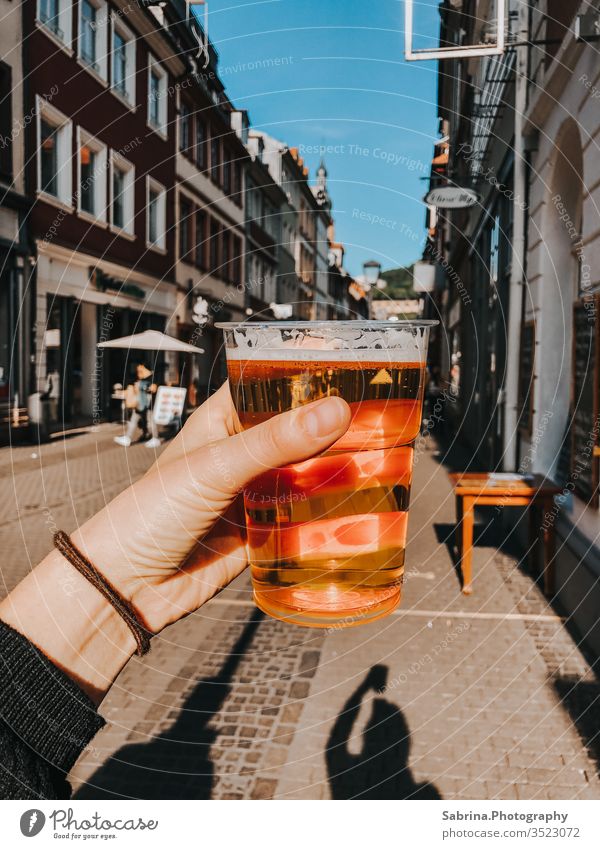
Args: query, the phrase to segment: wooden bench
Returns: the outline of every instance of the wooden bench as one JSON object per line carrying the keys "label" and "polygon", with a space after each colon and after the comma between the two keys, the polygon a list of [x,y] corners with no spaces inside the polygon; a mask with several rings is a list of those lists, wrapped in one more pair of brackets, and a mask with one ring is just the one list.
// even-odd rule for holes
{"label": "wooden bench", "polygon": [[563,490],[548,482],[543,476],[537,475],[524,479],[516,475],[512,478],[506,475],[496,475],[492,473],[451,473],[449,476],[454,488],[457,514],[456,540],[459,553],[463,579],[462,593],[469,595],[472,591],[472,559],[474,516],[474,506],[529,507],[530,550],[536,551],[540,528],[543,535],[544,570],[544,592],[550,596],[554,594],[554,556],[555,550],[554,515],[551,522],[543,523],[543,517],[546,510],[552,511],[554,505],[553,498]]}

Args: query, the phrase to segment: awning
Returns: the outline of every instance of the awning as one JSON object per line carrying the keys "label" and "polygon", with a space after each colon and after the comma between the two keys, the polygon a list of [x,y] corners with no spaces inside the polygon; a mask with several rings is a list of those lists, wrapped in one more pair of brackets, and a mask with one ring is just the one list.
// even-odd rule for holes
{"label": "awning", "polygon": [[98,348],[111,348],[165,352],[203,353],[204,349],[182,341],[156,330],[148,330],[141,333],[122,337],[108,341],[102,342],[98,344]]}

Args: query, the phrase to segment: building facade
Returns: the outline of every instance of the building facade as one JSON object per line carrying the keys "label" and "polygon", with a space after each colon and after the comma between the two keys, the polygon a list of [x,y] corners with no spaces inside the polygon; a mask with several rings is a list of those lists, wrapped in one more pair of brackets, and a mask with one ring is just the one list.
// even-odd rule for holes
{"label": "building facade", "polygon": [[[440,61],[438,81],[438,104],[441,140],[435,145],[431,168],[430,189],[456,185],[476,191],[479,201],[471,207],[453,210],[431,207],[427,215],[428,235],[424,257],[443,270],[427,304],[428,317],[443,317],[443,327],[432,333],[431,352],[457,395],[450,412],[461,427],[461,434],[484,468],[502,465],[507,431],[511,425],[507,422],[502,391],[507,365],[506,337],[514,236],[513,232],[515,77],[515,49],[509,48],[504,55],[470,59],[454,58]],[[453,44],[463,37],[468,44],[478,39],[474,30],[483,18],[476,15],[475,3],[455,3],[442,6],[440,43]],[[509,2],[509,44],[516,30],[515,10],[519,3]]]}
{"label": "building facade", "polygon": [[28,228],[31,203],[26,194],[25,179],[25,132],[27,125],[34,120],[34,114],[26,113],[23,84],[22,23],[21,6],[9,0],[0,0],[3,43],[10,46],[0,61],[0,438],[6,438],[9,428],[18,428],[27,424],[27,400],[29,393],[29,363],[32,352],[32,338],[31,331],[33,302],[31,290],[31,281],[33,260]]}
{"label": "building facade", "polygon": [[257,320],[274,318],[273,305],[278,303],[278,273],[283,235],[282,209],[287,199],[281,187],[273,178],[264,159],[264,138],[259,134],[249,133],[248,146],[251,156],[251,164],[247,172],[246,195],[246,304],[247,314]]}
{"label": "building facade", "polygon": [[[441,343],[436,352],[437,361],[458,402],[445,408],[456,412],[455,424],[480,468],[542,474],[564,487],[551,514],[544,517],[540,533],[552,526],[557,533],[556,567],[558,600],[572,615],[579,632],[597,652],[600,648],[597,608],[600,603],[600,522],[598,498],[600,428],[599,277],[595,260],[600,248],[598,212],[600,114],[597,108],[600,74],[597,65],[598,11],[578,1],[531,0],[527,3],[509,4],[508,47],[503,55],[477,59],[444,59],[440,64],[439,103],[442,137],[433,154],[431,186],[452,185],[476,189],[480,203],[462,210],[429,209],[426,259],[437,266],[443,284],[430,296],[428,310],[442,315]],[[442,14],[441,43],[456,43],[456,33],[478,17],[479,2],[446,4]]]}
{"label": "building facade", "polygon": [[[151,11],[136,5],[90,0],[49,4],[41,0],[25,5],[27,95],[25,108],[36,117],[25,130],[27,192],[35,199],[29,219],[30,235],[35,251],[35,390],[50,401],[52,423],[56,428],[110,415],[119,387],[130,383],[135,352],[117,351],[98,352],[97,342],[151,328],[164,330],[174,313],[176,302],[173,267],[175,230],[175,105],[169,93],[185,67]],[[150,364],[159,380],[166,379],[164,357]]]}
{"label": "building facade", "polygon": [[[122,416],[123,390],[134,378],[135,363],[143,360],[153,370],[155,380],[187,387],[189,407],[197,405],[225,379],[226,367],[218,321],[242,321],[249,317],[326,318],[337,314],[342,297],[343,276],[331,290],[328,230],[332,216],[324,167],[311,187],[307,169],[296,151],[262,133],[250,133],[247,113],[232,106],[218,73],[218,55],[184,0],[166,4],[120,0],[31,0],[19,6],[3,0],[4,20],[11,45],[0,65],[0,421],[6,438],[9,428],[37,424],[37,436]],[[182,355],[98,348],[98,344],[149,329],[162,330],[198,347],[198,354]]]}
{"label": "building facade", "polygon": [[226,369],[221,332],[215,326],[216,321],[243,320],[246,316],[246,173],[250,159],[245,144],[247,130],[243,115],[232,107],[219,75],[216,51],[209,44],[206,68],[201,69],[197,43],[205,38],[198,21],[185,22],[185,4],[176,3],[165,12],[186,64],[185,73],[179,78],[174,96],[177,113],[175,206],[176,228],[174,275],[177,288],[177,306],[171,331],[173,335],[202,349],[203,353],[177,357],[176,377],[178,383],[188,388],[191,405],[199,403],[225,379]]}

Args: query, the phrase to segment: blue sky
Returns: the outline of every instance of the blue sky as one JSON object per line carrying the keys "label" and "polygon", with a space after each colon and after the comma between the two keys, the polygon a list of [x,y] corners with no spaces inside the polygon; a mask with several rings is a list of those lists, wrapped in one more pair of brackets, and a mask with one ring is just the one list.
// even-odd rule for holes
{"label": "blue sky", "polygon": [[[432,62],[406,63],[403,58],[404,42],[403,23],[404,3],[399,0],[266,0],[257,3],[241,0],[209,0],[209,35],[219,53],[219,67],[230,98],[237,107],[248,109],[252,125],[300,149],[313,177],[324,145],[337,237],[347,247],[346,265],[353,274],[360,274],[363,260],[376,258],[385,269],[411,263],[421,255],[424,236],[424,181],[437,132],[436,107],[436,64]],[[437,0],[421,2],[416,29],[434,38],[437,31]]]}

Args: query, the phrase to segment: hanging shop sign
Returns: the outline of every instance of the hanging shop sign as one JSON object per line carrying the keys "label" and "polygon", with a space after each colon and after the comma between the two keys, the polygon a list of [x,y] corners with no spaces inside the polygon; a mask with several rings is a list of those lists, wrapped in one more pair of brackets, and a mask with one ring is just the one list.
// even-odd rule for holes
{"label": "hanging shop sign", "polygon": [[428,205],[443,209],[455,209],[466,208],[474,206],[480,202],[481,198],[479,194],[471,189],[455,186],[443,186],[445,187],[435,188],[428,192],[423,201]]}

